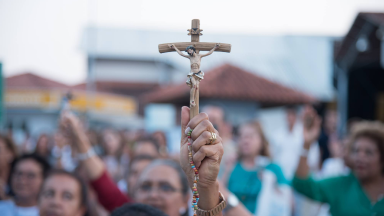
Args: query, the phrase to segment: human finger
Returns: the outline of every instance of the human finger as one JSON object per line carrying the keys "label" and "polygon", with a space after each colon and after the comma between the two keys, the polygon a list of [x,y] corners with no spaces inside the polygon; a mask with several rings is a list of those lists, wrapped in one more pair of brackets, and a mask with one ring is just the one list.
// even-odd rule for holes
{"label": "human finger", "polygon": [[220,143],[221,143],[222,139],[217,133],[216,136],[216,140],[210,144],[212,136],[211,132],[205,131],[192,143],[192,148],[194,152],[198,152],[201,147],[205,145],[214,145]]}

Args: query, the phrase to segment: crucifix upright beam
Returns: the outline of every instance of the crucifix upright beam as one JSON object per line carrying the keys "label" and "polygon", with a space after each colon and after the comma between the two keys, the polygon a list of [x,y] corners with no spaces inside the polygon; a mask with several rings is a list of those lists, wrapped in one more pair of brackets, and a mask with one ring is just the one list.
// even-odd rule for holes
{"label": "crucifix upright beam", "polygon": [[[190,73],[188,75],[187,85],[191,87],[190,96],[190,117],[191,119],[199,113],[199,82],[203,79],[204,73],[200,69],[201,58],[207,56],[211,54],[215,51],[224,52],[231,52],[231,45],[223,43],[201,42],[199,40],[203,30],[200,27],[200,21],[197,19],[192,20],[191,29],[188,29],[188,35],[191,35],[191,42],[185,42],[169,43],[159,44],[158,48],[160,53],[172,52],[176,51],[182,56],[190,59],[191,69]],[[209,51],[208,53],[202,54],[198,53],[201,51]],[[187,55],[184,54],[180,51],[186,51]]]}

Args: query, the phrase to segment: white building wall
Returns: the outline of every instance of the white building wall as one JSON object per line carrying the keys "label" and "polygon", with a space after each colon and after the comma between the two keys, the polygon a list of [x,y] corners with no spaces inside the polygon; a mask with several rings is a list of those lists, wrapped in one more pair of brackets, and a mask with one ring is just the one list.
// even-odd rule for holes
{"label": "white building wall", "polygon": [[173,77],[176,72],[170,67],[162,63],[151,61],[142,61],[124,60],[102,59],[98,59],[94,61],[93,69],[94,67],[95,80],[109,81],[132,82],[155,83],[165,83],[170,82],[175,79]]}

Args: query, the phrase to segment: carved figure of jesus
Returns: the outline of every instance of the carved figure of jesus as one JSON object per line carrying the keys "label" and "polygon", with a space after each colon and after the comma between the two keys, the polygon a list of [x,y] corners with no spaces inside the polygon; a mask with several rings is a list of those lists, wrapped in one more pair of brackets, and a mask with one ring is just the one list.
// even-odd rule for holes
{"label": "carved figure of jesus", "polygon": [[200,54],[196,53],[196,49],[192,46],[188,46],[185,50],[188,54],[188,55],[183,54],[174,44],[169,44],[168,46],[172,49],[173,49],[180,55],[186,58],[190,59],[191,69],[190,73],[188,74],[188,78],[186,82],[187,85],[191,88],[190,93],[190,106],[192,107],[196,106],[195,98],[196,94],[196,92],[199,88],[199,84],[201,80],[202,80],[204,76],[204,72],[200,70],[201,58],[212,54],[220,45],[221,44],[217,43],[214,48],[209,51],[209,52],[204,54]]}

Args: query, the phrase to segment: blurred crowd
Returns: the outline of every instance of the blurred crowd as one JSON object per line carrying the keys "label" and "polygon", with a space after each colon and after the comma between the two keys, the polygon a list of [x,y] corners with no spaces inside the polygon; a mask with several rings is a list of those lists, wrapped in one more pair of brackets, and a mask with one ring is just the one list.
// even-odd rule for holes
{"label": "blurred crowd", "polygon": [[[207,106],[202,110],[209,116],[209,120],[219,133],[224,150],[219,173],[220,190],[226,199],[227,205],[222,215],[247,215],[270,216],[275,215],[316,216],[341,215],[350,210],[359,215],[384,215],[384,124],[377,122],[370,122],[357,119],[351,120],[345,136],[340,137],[336,130],[338,117],[335,111],[329,109],[321,119],[313,109],[306,107],[285,107],[286,121],[282,121],[270,137],[266,136],[261,123],[252,119],[236,128],[226,121],[224,109],[214,106]],[[5,131],[0,137],[0,216],[23,216],[52,215],[69,216],[146,215],[193,216],[190,206],[192,194],[185,174],[179,163],[180,154],[169,154],[166,136],[161,130],[150,134],[142,130],[132,131],[107,128],[100,130],[93,130],[73,114],[64,113],[59,120],[58,129],[55,134],[41,134],[36,140],[29,137],[22,143],[14,143],[12,139],[12,131]],[[349,207],[350,202],[361,203]]]}

